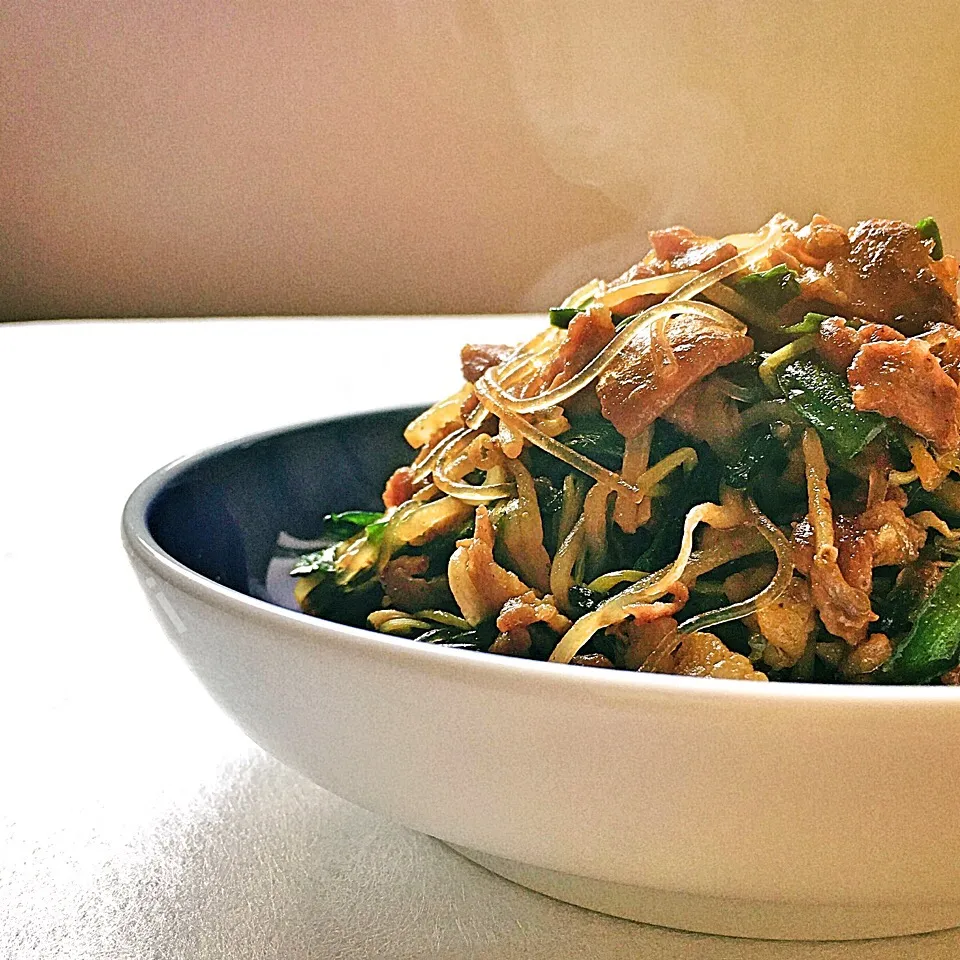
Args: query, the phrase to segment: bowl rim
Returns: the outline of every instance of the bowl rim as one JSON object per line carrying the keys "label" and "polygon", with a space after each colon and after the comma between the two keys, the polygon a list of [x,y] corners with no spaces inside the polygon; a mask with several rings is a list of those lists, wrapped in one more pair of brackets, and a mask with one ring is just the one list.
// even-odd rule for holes
{"label": "bowl rim", "polygon": [[461,675],[460,679],[560,691],[563,695],[591,699],[653,697],[689,707],[691,702],[803,704],[869,705],[870,710],[909,707],[942,709],[949,703],[960,709],[960,689],[949,686],[830,684],[788,681],[757,683],[728,679],[686,677],[616,670],[593,669],[424,644],[318,618],[250,596],[216,582],[191,569],[161,548],[146,525],[149,508],[162,491],[188,472],[206,461],[286,435],[335,423],[348,424],[374,416],[419,412],[423,405],[372,409],[298,422],[238,437],[175,459],[146,476],[127,497],[121,516],[121,539],[128,553],[162,581],[233,616],[240,616],[267,629],[295,632],[302,639],[347,642],[358,652],[429,672]]}

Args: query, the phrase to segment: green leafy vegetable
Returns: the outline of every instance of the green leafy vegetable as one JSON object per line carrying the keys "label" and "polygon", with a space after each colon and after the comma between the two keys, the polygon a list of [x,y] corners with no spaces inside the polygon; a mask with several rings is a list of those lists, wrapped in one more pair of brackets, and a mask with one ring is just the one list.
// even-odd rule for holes
{"label": "green leafy vegetable", "polygon": [[364,528],[368,542],[373,545],[377,546],[382,542],[384,533],[388,522],[386,518],[382,517],[369,524]]}
{"label": "green leafy vegetable", "polygon": [[339,540],[348,538],[359,531],[381,521],[383,517],[382,512],[356,510],[330,514],[324,517],[323,533]]}
{"label": "green leafy vegetable", "polygon": [[724,472],[724,482],[733,488],[751,490],[758,481],[769,483],[785,469],[787,462],[787,454],[783,443],[776,435],[771,424],[762,424],[755,428],[745,437],[739,457],[734,461],[725,465]]}
{"label": "green leafy vegetable", "polygon": [[301,608],[312,615],[323,617],[335,611],[337,621],[356,626],[364,626],[368,615],[381,605],[383,594],[378,581],[374,579],[366,582],[355,588],[337,584],[333,576],[328,574],[318,574],[320,579],[309,591],[301,602]]}
{"label": "green leafy vegetable", "polygon": [[904,683],[926,683],[943,674],[955,665],[960,651],[960,562],[949,568],[919,612],[910,633],[900,642],[892,657],[883,668],[893,682]]}
{"label": "green leafy vegetable", "polygon": [[818,331],[822,322],[829,317],[826,315],[814,312],[807,312],[802,321],[784,328],[782,332],[786,333],[799,335],[812,334]]}
{"label": "green leafy vegetable", "polygon": [[654,464],[681,446],[692,445],[698,454],[698,463],[690,473],[677,471],[663,482],[664,493],[653,498],[652,507],[653,517],[649,524],[648,541],[628,564],[632,569],[657,570],[676,557],[681,538],[684,517],[692,507],[705,501],[719,502],[719,489],[723,471],[720,461],[706,444],[694,441],[663,420],[657,420],[650,455],[650,463]]}
{"label": "green leafy vegetable", "polygon": [[876,413],[860,411],[854,407],[850,389],[840,376],[807,359],[799,359],[789,365],[779,373],[779,383],[790,404],[800,416],[814,427],[829,450],[844,461],[853,457],[884,430],[886,421]]}
{"label": "green leafy vegetable", "polygon": [[468,630],[464,630],[451,626],[444,626],[433,628],[422,633],[414,639],[418,641],[457,648],[486,651],[495,640],[498,632],[494,621],[488,620]]}
{"label": "green leafy vegetable", "polygon": [[571,418],[571,429],[560,435],[557,440],[611,470],[619,470],[622,464],[625,446],[624,438],[609,421],[598,415]]}
{"label": "green leafy vegetable", "polygon": [[774,314],[800,293],[800,286],[797,274],[784,265],[780,264],[764,272],[754,273],[743,278],[735,284],[735,290],[758,306]]}
{"label": "green leafy vegetable", "polygon": [[922,237],[926,240],[932,239],[934,243],[933,249],[931,255],[933,260],[939,260],[943,257],[944,251],[939,227],[935,219],[931,217],[927,217],[918,222],[916,226]]}
{"label": "green leafy vegetable", "polygon": [[552,325],[566,330],[571,320],[581,311],[577,308],[554,307],[549,309],[549,320]]}

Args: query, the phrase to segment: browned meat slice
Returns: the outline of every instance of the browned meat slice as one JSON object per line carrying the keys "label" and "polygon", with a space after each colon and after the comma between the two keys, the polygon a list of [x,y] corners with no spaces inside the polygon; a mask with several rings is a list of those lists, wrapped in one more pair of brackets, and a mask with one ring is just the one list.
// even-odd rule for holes
{"label": "browned meat slice", "polygon": [[703,272],[736,255],[738,251],[735,245],[695,234],[687,228],[679,226],[650,232],[649,236],[656,259],[657,272],[661,273],[669,271],[696,270]]}
{"label": "browned meat slice", "polygon": [[429,565],[428,557],[422,555],[416,556],[409,555],[396,558],[387,563],[379,578],[385,592],[383,607],[393,607],[407,612],[444,607],[449,607],[453,599],[445,577],[441,576],[430,578],[424,577]]}
{"label": "browned meat slice", "polygon": [[517,627],[510,631],[500,634],[489,648],[490,653],[507,656],[526,657],[532,646],[532,638],[528,629],[523,627]]}
{"label": "browned meat slice", "polygon": [[960,441],[960,430],[957,423],[960,412],[960,390],[944,370],[925,342],[917,340],[905,340],[897,342],[877,342],[865,344],[857,353],[847,375],[848,381],[853,388],[853,401],[857,409],[875,411],[884,416],[895,418],[942,449],[955,449]]}
{"label": "browned meat slice", "polygon": [[904,515],[902,507],[892,501],[888,500],[877,504],[862,514],[859,521],[864,530],[869,531],[871,542],[872,566],[895,565],[901,567],[916,561],[927,538],[927,532],[925,528]]}
{"label": "browned meat slice", "polygon": [[646,279],[659,275],[660,271],[659,266],[656,261],[647,262],[645,261],[640,261],[629,268],[609,285],[612,286],[629,283],[637,280]]}
{"label": "browned meat slice", "polygon": [[461,351],[461,366],[464,379],[471,383],[475,383],[490,367],[495,366],[502,362],[512,353],[515,348],[504,344],[466,344]]}
{"label": "browned meat slice", "polygon": [[796,269],[801,265],[822,269],[828,260],[847,256],[850,248],[850,242],[844,229],[820,214],[816,214],[808,225],[796,231],[788,231],[777,248],[778,252],[787,255],[782,259],[790,258],[797,262],[789,265]]}
{"label": "browned meat slice", "polygon": [[851,363],[861,345],[857,330],[847,325],[845,319],[839,316],[828,318],[822,322],[815,338],[815,350],[831,370],[840,373],[844,373]]}
{"label": "browned meat slice", "polygon": [[563,634],[571,627],[571,621],[558,611],[551,596],[540,598],[531,590],[521,596],[512,598],[506,601],[497,618],[497,627],[500,631],[508,632],[520,627],[528,627],[537,622],[544,623],[558,634]]}
{"label": "browned meat slice", "polygon": [[560,636],[571,627],[571,621],[556,609],[551,596],[540,598],[532,590],[520,596],[508,599],[502,608],[496,622],[497,628],[501,632],[490,648],[490,652],[512,656],[527,656],[532,644],[532,638],[528,628],[538,622],[543,623]]}
{"label": "browned meat slice", "polygon": [[677,621],[670,616],[660,615],[650,621],[627,621],[609,629],[608,633],[621,639],[627,646],[623,662],[626,668],[650,672],[733,679],[766,680],[766,676],[755,669],[747,657],[732,652],[715,635],[701,632],[685,635],[677,634]]}
{"label": "browned meat slice", "polygon": [[[655,261],[651,262],[641,261],[631,267],[613,282],[610,286],[628,283],[643,279],[647,279],[659,275],[663,268],[669,269],[669,263],[661,264]],[[611,309],[613,314],[619,317],[625,317],[639,312],[663,300],[665,294],[643,294],[621,302]]]}
{"label": "browned meat slice", "polygon": [[680,226],[666,228],[652,231],[648,234],[654,254],[659,261],[670,261],[683,254],[693,246],[708,238],[701,238],[688,228]]}
{"label": "browned meat slice", "polygon": [[512,571],[505,569],[494,560],[493,552],[495,537],[493,525],[486,506],[479,506],[476,511],[474,537],[457,541],[457,547],[448,564],[448,580],[451,591],[465,617],[472,626],[496,616],[511,597],[520,597],[531,591]]}
{"label": "browned meat slice", "polygon": [[767,643],[763,658],[768,665],[777,669],[783,669],[795,665],[806,649],[808,641],[816,628],[816,618],[807,580],[794,575],[789,586],[779,599],[758,610],[756,614],[757,627]]}
{"label": "browned meat slice", "polygon": [[832,634],[841,638],[854,645],[865,640],[867,625],[879,618],[872,611],[868,594],[845,581],[835,558],[830,555],[827,549],[814,555],[811,573],[811,593],[814,604],[826,629]]}
{"label": "browned meat slice", "polygon": [[893,646],[888,637],[882,633],[874,633],[868,637],[866,641],[858,646],[848,651],[840,666],[840,671],[842,675],[851,680],[857,680],[868,676],[879,668],[892,656]]}
{"label": "browned meat slice", "polygon": [[412,497],[414,492],[413,479],[413,471],[408,467],[401,467],[394,472],[388,480],[382,496],[384,504],[387,508],[395,507],[404,503]]}
{"label": "browned meat slice", "polygon": [[741,654],[732,652],[719,638],[709,633],[701,632],[687,635],[682,638],[679,648],[673,656],[672,669],[666,670],[661,668],[656,672],[667,672],[678,675],[709,677],[720,679],[737,679],[759,681],[767,681],[766,675],[756,670],[748,658]]}
{"label": "browned meat slice", "polygon": [[586,654],[578,654],[571,659],[571,664],[590,667],[601,668],[611,668],[615,665],[606,657],[599,653],[590,653]]}
{"label": "browned meat slice", "polygon": [[667,294],[643,294],[621,302],[611,309],[612,314],[619,318],[625,318],[636,314],[664,300]]}
{"label": "browned meat slice", "polygon": [[627,438],[634,437],[653,422],[691,386],[719,368],[745,356],[753,349],[753,341],[746,335],[735,331],[706,316],[684,314],[666,321],[659,330],[675,362],[668,377],[655,359],[653,323],[642,327],[598,380],[597,391],[603,415]]}
{"label": "browned meat slice", "polygon": [[960,685],[960,664],[946,673],[942,675],[940,679],[942,684],[956,686]]}
{"label": "browned meat slice", "polygon": [[815,349],[828,366],[837,373],[844,373],[853,361],[856,354],[862,345],[869,342],[904,340],[905,336],[893,328],[883,324],[867,323],[858,329],[848,326],[845,319],[839,316],[833,316],[823,321],[816,336]]}
{"label": "browned meat slice", "polygon": [[625,645],[624,666],[630,670],[639,670],[650,656],[673,634],[677,632],[678,622],[672,616],[661,616],[656,619],[639,621],[630,618],[606,629],[606,633],[619,639]]}
{"label": "browned meat slice", "polygon": [[702,440],[719,449],[727,447],[742,432],[742,420],[737,406],[714,379],[708,379],[693,385],[681,395],[673,405],[663,412],[662,417],[690,436]]}
{"label": "browned meat slice", "polygon": [[908,332],[916,332],[937,321],[954,322],[956,313],[955,290],[951,291],[943,270],[933,262],[926,242],[915,227],[905,222],[873,219],[859,223],[849,232],[850,247],[848,255],[831,258],[824,269],[824,276],[831,281],[839,295],[837,302],[850,315],[901,327]]}
{"label": "browned meat slice", "polygon": [[593,306],[572,319],[567,330],[566,337],[557,354],[545,368],[541,375],[541,381],[549,386],[558,386],[572,378],[610,342],[615,335],[615,328],[609,310],[601,306]]}
{"label": "browned meat slice", "polygon": [[960,330],[949,324],[936,324],[920,338],[929,344],[932,352],[937,357],[946,373],[956,382],[960,384]]}
{"label": "browned meat slice", "polygon": [[671,261],[672,270],[695,270],[704,272],[737,255],[739,251],[734,244],[717,241],[712,241],[691,247],[685,252]]}
{"label": "browned meat slice", "polygon": [[[704,272],[724,261],[737,255],[738,251],[735,245],[698,235],[686,227],[677,226],[649,232],[652,249],[643,260],[629,268],[614,283],[619,284],[652,277],[667,273],[690,270]],[[616,316],[623,317],[637,313],[663,300],[665,294],[647,294],[634,297],[619,304],[613,309]]]}

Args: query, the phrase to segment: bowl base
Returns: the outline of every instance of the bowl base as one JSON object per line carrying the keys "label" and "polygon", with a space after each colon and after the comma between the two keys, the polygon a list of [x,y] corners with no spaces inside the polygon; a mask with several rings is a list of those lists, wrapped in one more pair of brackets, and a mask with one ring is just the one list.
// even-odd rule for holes
{"label": "bowl base", "polygon": [[552,898],[603,913],[644,923],[693,932],[756,939],[783,940],[840,940],[869,939],[923,933],[960,926],[960,902],[941,903],[853,904],[824,904],[748,900],[696,895],[592,879],[524,864],[448,843],[457,852],[494,873]]}

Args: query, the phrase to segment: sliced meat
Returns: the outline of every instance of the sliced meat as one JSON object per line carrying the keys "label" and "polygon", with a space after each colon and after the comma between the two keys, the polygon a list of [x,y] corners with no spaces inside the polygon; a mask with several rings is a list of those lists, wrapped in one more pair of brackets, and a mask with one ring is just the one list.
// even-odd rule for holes
{"label": "sliced meat", "polygon": [[960,664],[941,676],[940,680],[943,685],[960,686]]}
{"label": "sliced meat", "polygon": [[[860,537],[857,528],[841,518],[835,523],[832,509],[830,491],[827,483],[829,470],[818,434],[811,428],[806,428],[802,442],[807,475],[808,505],[807,521],[812,532],[813,553],[809,571],[812,601],[826,629],[832,634],[855,646],[866,638],[867,625],[878,618],[871,609],[868,578],[872,575],[868,557],[864,558],[855,548]],[[847,581],[839,564],[842,557],[844,564],[854,583]],[[794,540],[800,539],[801,527],[798,523],[794,530]]]}
{"label": "sliced meat", "polygon": [[672,270],[695,270],[704,272],[738,255],[738,249],[734,244],[717,241],[713,241],[692,247],[678,257],[671,261]]}
{"label": "sliced meat", "polygon": [[895,418],[943,450],[956,448],[960,440],[960,430],[957,422],[960,415],[960,389],[944,370],[925,342],[918,340],[904,340],[896,342],[877,342],[864,344],[857,353],[846,377],[853,388],[853,402],[857,409],[875,411],[886,417]]}
{"label": "sliced meat", "polygon": [[846,231],[841,227],[820,214],[816,214],[808,225],[794,232],[787,232],[783,240],[778,246],[778,250],[793,258],[800,265],[822,269],[829,260],[846,257],[850,249],[850,242]]}
{"label": "sliced meat", "polygon": [[[737,255],[739,251],[735,245],[697,234],[685,227],[676,226],[648,233],[652,248],[643,260],[631,267],[615,280],[613,284],[621,284],[673,272],[692,270],[703,272]],[[613,310],[618,317],[625,317],[639,312],[663,300],[665,294],[647,294],[634,297],[617,305]]]}
{"label": "sliced meat", "polygon": [[399,506],[411,498],[414,492],[413,471],[408,467],[401,467],[394,472],[388,480],[382,496],[384,505],[388,508]]}
{"label": "sliced meat", "polygon": [[569,380],[583,369],[615,336],[615,329],[610,312],[607,308],[600,306],[591,306],[583,313],[577,315],[571,320],[566,333],[566,337],[557,354],[545,368],[541,375],[541,382],[550,387],[556,387]]}
{"label": "sliced meat", "polygon": [[623,301],[611,308],[612,314],[618,318],[624,318],[632,316],[662,301],[666,298],[667,294],[642,294]]}
{"label": "sliced meat", "polygon": [[823,275],[833,284],[839,296],[836,301],[851,315],[900,327],[906,332],[915,333],[936,322],[954,322],[956,313],[955,292],[951,294],[948,281],[932,259],[927,244],[915,226],[899,221],[873,219],[858,223],[849,233],[850,248],[846,256],[835,256],[827,262]]}
{"label": "sliced meat", "polygon": [[[649,234],[653,252],[656,258],[655,268],[658,273],[671,271],[692,270],[705,271],[737,255],[738,251],[735,245],[697,234],[685,227],[676,226],[661,230],[653,231]],[[645,259],[644,264],[651,266]]]}
{"label": "sliced meat", "polygon": [[531,589],[513,573],[496,563],[493,555],[494,531],[487,507],[479,506],[476,511],[475,530],[474,537],[459,541],[448,565],[448,580],[451,591],[465,618],[472,626],[496,616],[510,599],[529,593]]}
{"label": "sliced meat", "polygon": [[560,636],[571,627],[571,621],[558,611],[551,596],[540,598],[532,590],[520,596],[509,599],[502,608],[496,620],[498,631],[510,632],[518,628],[526,628],[537,622],[543,622]]}
{"label": "sliced meat", "polygon": [[767,681],[766,675],[756,669],[747,657],[729,650],[721,640],[713,634],[702,632],[687,635],[683,637],[678,650],[673,655],[672,669],[656,671],[688,676],[709,677],[720,679],[734,679]]}
{"label": "sliced meat", "polygon": [[656,651],[669,636],[676,633],[678,625],[677,620],[670,616],[661,616],[656,619],[637,621],[633,617],[606,629],[606,633],[619,639],[624,645],[624,666],[630,670],[640,670],[649,656]]}
{"label": "sliced meat", "polygon": [[609,285],[613,286],[624,284],[643,279],[647,279],[659,275],[660,271],[656,261],[640,261],[629,268]]}
{"label": "sliced meat", "polygon": [[937,324],[929,331],[923,335],[922,339],[929,344],[933,353],[938,359],[946,373],[956,382],[960,384],[960,330],[949,324]]}
{"label": "sliced meat", "polygon": [[869,322],[858,329],[848,326],[844,317],[834,316],[826,319],[822,322],[816,336],[815,349],[830,369],[843,374],[849,367],[860,348],[866,343],[873,342],[904,340],[904,335],[890,326]]}
{"label": "sliced meat", "polygon": [[830,369],[838,373],[844,373],[852,362],[861,345],[857,330],[849,326],[843,317],[833,316],[824,320],[817,331],[814,348]]}
{"label": "sliced meat", "polygon": [[873,566],[895,565],[901,567],[911,564],[919,558],[919,554],[927,539],[927,532],[924,527],[904,515],[903,508],[889,499],[878,504],[862,514],[859,520],[860,525],[870,534],[872,548],[871,553]]}
{"label": "sliced meat", "polygon": [[[706,316],[683,314],[667,321],[662,325],[648,324],[640,329],[598,380],[597,391],[603,415],[627,438],[634,437],[654,421],[690,387],[714,371],[747,355],[754,348],[751,338]],[[668,349],[672,356],[670,376],[664,376],[663,367],[655,361],[654,336],[666,342],[656,346]]]}
{"label": "sliced meat", "polygon": [[892,656],[893,646],[888,637],[882,633],[874,633],[865,642],[848,651],[840,666],[840,673],[849,680],[856,680],[867,676],[874,672]]}
{"label": "sliced meat", "polygon": [[590,653],[586,654],[578,654],[571,659],[570,664],[598,668],[613,668],[614,664],[604,655],[599,653]]}
{"label": "sliced meat", "polygon": [[445,577],[424,578],[430,562],[424,555],[406,555],[393,559],[387,563],[379,578],[384,590],[384,606],[410,612],[428,609],[448,608],[453,600]]}
{"label": "sliced meat", "polygon": [[[628,283],[657,276],[665,269],[669,271],[669,264],[654,262],[650,263],[642,261],[631,267],[613,282],[610,286]],[[621,302],[611,309],[613,314],[618,317],[626,317],[639,312],[665,299],[665,294],[642,294]]]}
{"label": "sliced meat", "polygon": [[680,226],[666,228],[652,231],[648,234],[654,254],[659,261],[670,261],[683,254],[693,246],[707,238],[701,238],[688,228]]}
{"label": "sliced meat", "polygon": [[879,618],[872,612],[869,594],[848,583],[844,578],[835,558],[825,550],[814,554],[810,577],[812,599],[823,623],[828,632],[854,645],[865,640],[867,625]]}
{"label": "sliced meat", "polygon": [[758,629],[767,642],[763,657],[765,663],[776,669],[783,669],[794,665],[803,655],[810,637],[816,628],[816,618],[808,582],[801,577],[794,576],[787,589],[778,600],[759,609],[756,614]]}
{"label": "sliced meat", "polygon": [[514,351],[515,347],[504,344],[466,344],[461,350],[461,367],[464,380],[474,384],[488,369],[501,363]]}
{"label": "sliced meat", "polygon": [[532,646],[532,638],[528,629],[520,626],[510,631],[501,633],[489,648],[488,652],[505,656],[526,657],[529,653]]}
{"label": "sliced meat", "polygon": [[662,418],[690,436],[704,441],[718,449],[727,448],[742,433],[742,420],[739,410],[733,401],[715,380],[708,378],[703,381],[693,385],[679,396],[674,404],[662,413]]}
{"label": "sliced meat", "polygon": [[677,634],[677,621],[667,614],[648,621],[626,621],[606,631],[628,645],[624,655],[624,667],[658,673],[733,679],[767,680],[766,676],[755,669],[747,657],[731,652],[715,635],[703,632],[684,635]]}

